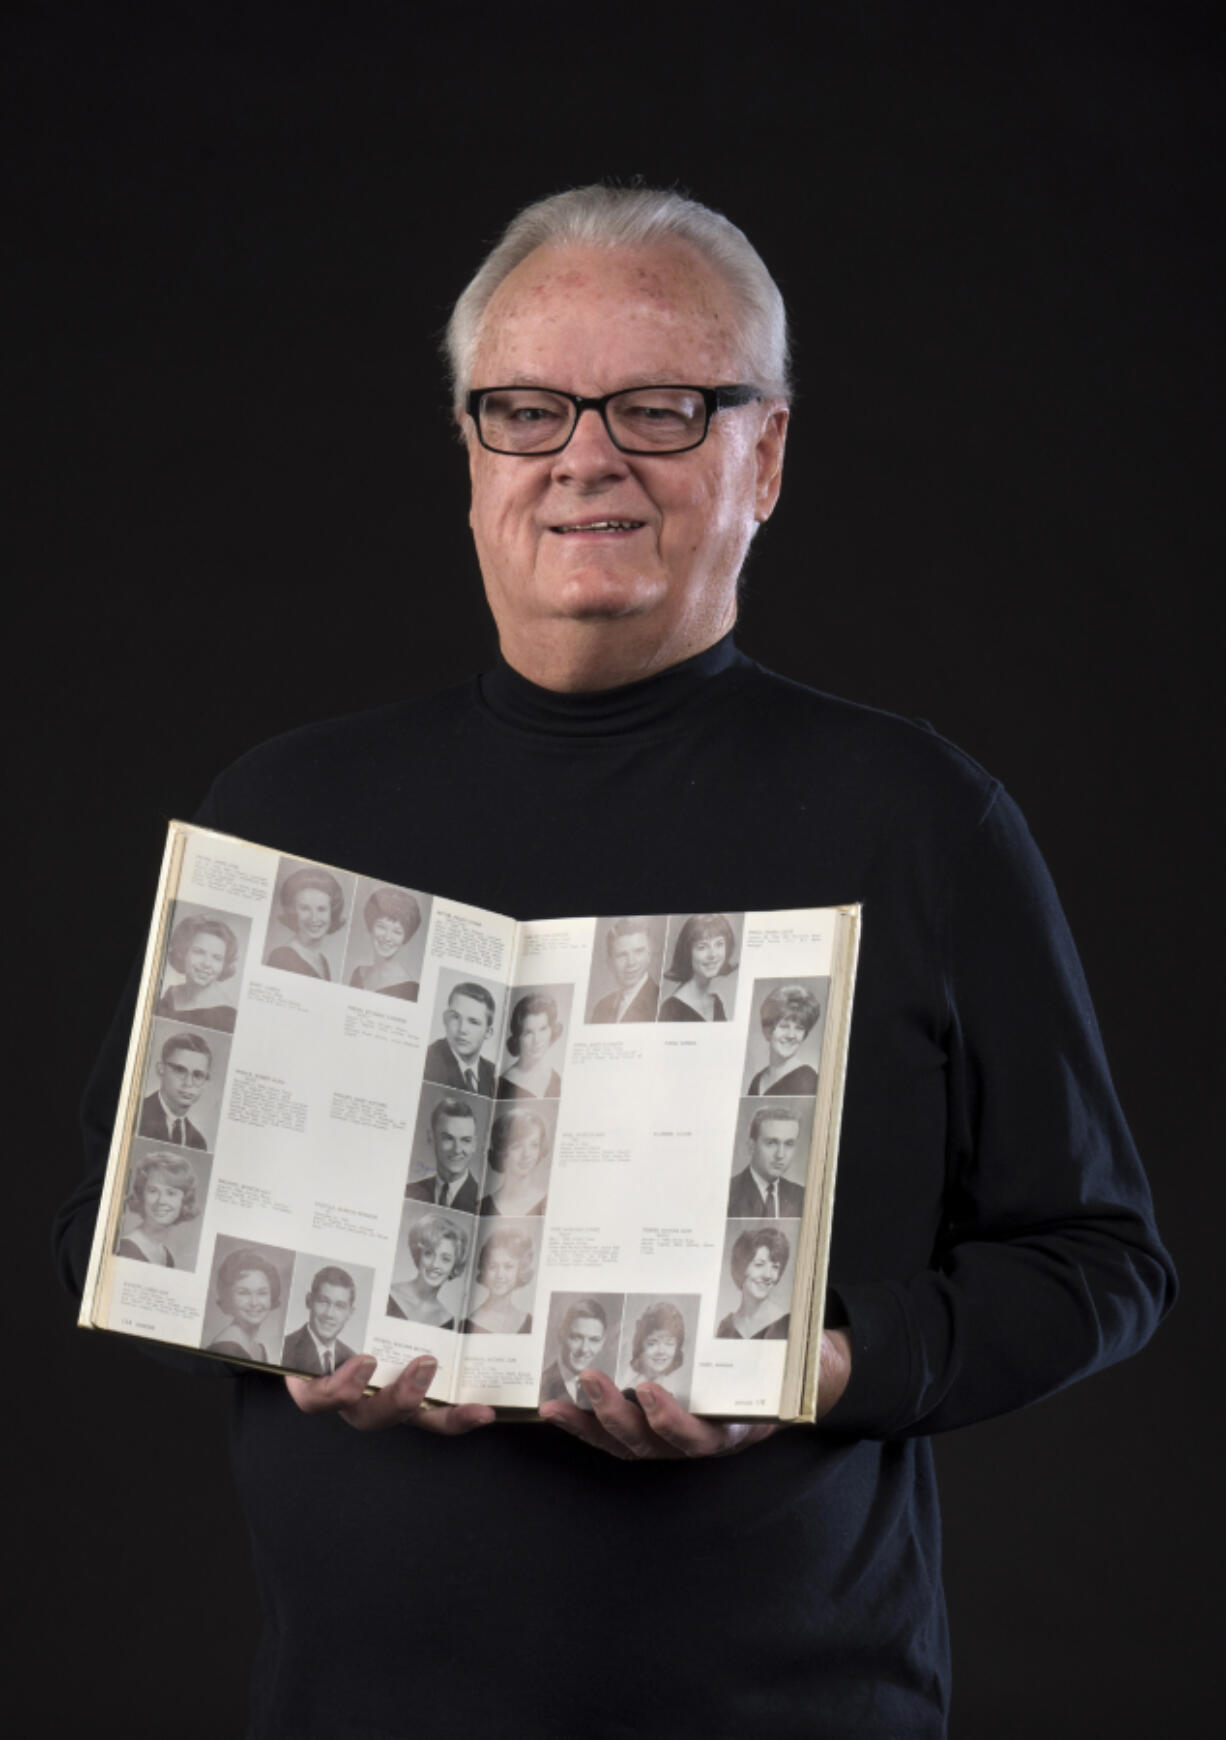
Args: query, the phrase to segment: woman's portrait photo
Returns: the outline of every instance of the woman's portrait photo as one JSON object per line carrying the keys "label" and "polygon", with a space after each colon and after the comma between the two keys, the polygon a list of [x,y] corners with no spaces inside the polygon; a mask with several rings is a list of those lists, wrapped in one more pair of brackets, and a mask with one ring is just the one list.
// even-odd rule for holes
{"label": "woman's portrait photo", "polygon": [[422,965],[431,904],[430,896],[360,878],[357,885],[354,908],[361,921],[351,924],[344,974],[345,983],[356,989],[414,1003],[418,1000]]}
{"label": "woman's portrait photo", "polygon": [[745,1093],[752,1096],[767,1095],[812,1096],[817,1093],[820,1043],[829,982],[829,978],[809,978],[793,980],[772,979],[755,981],[753,999],[761,1035],[751,1034],[747,1052]]}
{"label": "woman's portrait photo", "polygon": [[267,1365],[278,1359],[284,1337],[284,1305],[294,1258],[293,1251],[247,1242],[221,1234],[216,1240],[209,1301],[205,1313],[201,1344],[207,1351],[231,1358]]}
{"label": "woman's portrait photo", "polygon": [[789,1267],[793,1242],[778,1224],[729,1223],[730,1248],[726,1256],[726,1278],[721,1287],[721,1303],[737,1302],[720,1321],[716,1330],[717,1339],[787,1340],[792,1276]]}
{"label": "woman's portrait photo", "polygon": [[243,915],[219,914],[215,910],[179,901],[174,906],[160,996],[154,1013],[207,1029],[233,1033],[236,1019],[235,992],[240,981],[251,919]]}
{"label": "woman's portrait photo", "polygon": [[199,1240],[200,1218],[207,1192],[212,1159],[206,1154],[189,1156],[179,1152],[164,1152],[155,1145],[135,1140],[130,1158],[125,1203],[115,1249],[118,1256],[188,1272],[194,1272]]}
{"label": "woman's portrait photo", "polygon": [[684,1407],[689,1405],[695,1327],[700,1299],[696,1296],[631,1295],[627,1297],[622,1336],[619,1387],[630,1390],[646,1380],[667,1389]]}
{"label": "woman's portrait photo", "polygon": [[478,1212],[484,1216],[532,1217],[544,1215],[546,1209],[551,1156],[557,1116],[557,1105],[547,1102],[539,1107],[515,1107],[497,1111],[491,1128],[486,1176],[487,1192],[481,1199]]}
{"label": "woman's portrait photo", "polygon": [[386,1316],[455,1331],[463,1296],[463,1285],[471,1243],[472,1219],[464,1215],[414,1202],[406,1202],[401,1221],[400,1251],[386,1308]]}
{"label": "woman's portrait photo", "polygon": [[342,980],[343,931],[350,917],[353,878],[319,866],[282,858],[278,876],[264,962],[271,968],[325,981]]}
{"label": "woman's portrait photo", "polygon": [[529,1223],[525,1225],[495,1225],[484,1232],[476,1267],[476,1279],[485,1296],[461,1326],[463,1333],[526,1334],[532,1331],[532,1285],[536,1272],[540,1226]]}
{"label": "woman's portrait photo", "polygon": [[686,916],[674,915],[670,920],[664,980],[675,988],[660,1003],[657,1019],[662,1022],[695,1021],[724,1022],[733,1017],[743,913],[699,913]]}
{"label": "woman's portrait photo", "polygon": [[561,1076],[557,1065],[561,1064],[565,1047],[564,1035],[569,1017],[573,986],[539,986],[514,992],[504,1045],[510,1061],[497,1082],[498,1098],[557,1098],[561,1090]]}

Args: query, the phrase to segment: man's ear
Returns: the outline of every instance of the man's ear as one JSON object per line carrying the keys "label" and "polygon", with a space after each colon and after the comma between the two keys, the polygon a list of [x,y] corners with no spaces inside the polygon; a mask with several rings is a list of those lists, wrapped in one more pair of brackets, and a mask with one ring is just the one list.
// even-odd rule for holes
{"label": "man's ear", "polygon": [[785,443],[790,414],[786,405],[776,402],[771,407],[763,422],[756,448],[757,477],[755,507],[755,520],[763,524],[773,513],[780,492]]}

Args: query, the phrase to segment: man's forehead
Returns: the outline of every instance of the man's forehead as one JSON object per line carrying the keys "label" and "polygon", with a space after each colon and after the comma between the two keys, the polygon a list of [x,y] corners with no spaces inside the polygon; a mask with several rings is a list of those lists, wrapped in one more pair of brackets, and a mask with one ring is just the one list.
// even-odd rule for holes
{"label": "man's forehead", "polygon": [[788,1135],[795,1137],[799,1131],[799,1122],[794,1119],[764,1119],[758,1130],[759,1137],[770,1139],[780,1139]]}
{"label": "man's forehead", "polygon": [[[639,380],[679,378],[679,374],[726,377],[735,372],[737,309],[733,293],[719,272],[687,243],[672,240],[641,247],[543,247],[527,257],[499,286],[486,311],[477,348],[478,386],[493,372],[499,381],[564,386],[576,391],[607,390]],[[559,369],[571,370],[571,380],[560,380]]]}
{"label": "man's forehead", "polygon": [[576,1317],[572,1322],[570,1333],[588,1338],[594,1335],[603,1335],[606,1327],[596,1318],[589,1316]]}

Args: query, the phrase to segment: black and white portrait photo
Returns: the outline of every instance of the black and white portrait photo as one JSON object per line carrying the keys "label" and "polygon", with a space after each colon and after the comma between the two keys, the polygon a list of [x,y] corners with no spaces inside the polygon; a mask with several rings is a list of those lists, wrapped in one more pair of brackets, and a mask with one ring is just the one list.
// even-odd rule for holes
{"label": "black and white portrait photo", "polygon": [[648,1293],[627,1295],[623,1320],[617,1382],[623,1390],[636,1388],[640,1383],[650,1382],[666,1389],[684,1406],[689,1405],[700,1296],[693,1295]]}
{"label": "black and white portrait photo", "polygon": [[767,1099],[741,1100],[733,1146],[733,1166],[728,1205],[728,1217],[795,1218],[802,1213],[810,1153],[813,1117],[813,1100],[788,1101]]}
{"label": "black and white portrait photo", "polygon": [[257,1241],[247,1241],[228,1235],[217,1236],[199,1345],[207,1351],[263,1365],[278,1362],[283,1341],[290,1280],[294,1264],[294,1252]]}
{"label": "black and white portrait photo", "polygon": [[297,1253],[290,1282],[286,1318],[289,1327],[283,1342],[279,1363],[285,1368],[307,1376],[327,1376],[363,1347],[371,1300],[372,1272],[369,1267],[337,1262],[319,1254]]}
{"label": "black and white portrait photo", "polygon": [[591,1403],[578,1379],[582,1373],[592,1368],[614,1378],[624,1303],[623,1294],[556,1292],[550,1295],[546,1343],[546,1360],[539,1393],[539,1401],[565,1400],[590,1411]]}
{"label": "black and white portrait photo", "polygon": [[296,859],[281,858],[265,947],[264,964],[278,970],[329,982],[342,982],[345,956],[345,934],[353,912],[355,879],[352,875]]}
{"label": "black and white portrait photo", "polygon": [[475,1266],[475,1307],[460,1327],[468,1334],[527,1334],[531,1332],[534,1287],[543,1227],[541,1221],[526,1220],[517,1222],[501,1221],[483,1224],[478,1235],[480,1241]]}
{"label": "black and white portrait photo", "polygon": [[203,1028],[232,1034],[236,1019],[236,991],[241,980],[251,925],[250,917],[179,900],[173,904],[160,994],[154,1013]]}
{"label": "black and white portrait photo", "polygon": [[135,1134],[158,1143],[202,1152],[214,1149],[231,1038],[218,1031],[206,1033],[163,1019],[157,1019],[151,1024],[142,1100]]}
{"label": "black and white portrait photo", "polygon": [[482,1216],[535,1217],[546,1212],[550,1169],[558,1114],[557,1101],[546,1100],[529,1104],[500,1107],[494,1115],[488,1148],[485,1192],[480,1201],[479,1212]]}
{"label": "black and white portrait photo", "polygon": [[663,974],[665,994],[658,1010],[659,1022],[727,1022],[734,1014],[744,916],[743,912],[672,915],[669,922]]}
{"label": "black and white portrait photo", "polygon": [[439,973],[436,1005],[431,1031],[435,1035],[427,1049],[424,1071],[424,1080],[493,1098],[496,1084],[494,1054],[502,988],[480,978],[453,970]]}
{"label": "black and white portrait photo", "polygon": [[513,989],[504,1043],[505,1063],[496,1088],[500,1099],[531,1098],[557,1099],[561,1091],[563,1066],[574,986],[562,984]]}
{"label": "black and white portrait photo", "polygon": [[202,1215],[207,1195],[212,1160],[208,1154],[175,1149],[137,1138],[132,1143],[125,1184],[124,1207],[115,1243],[116,1254],[129,1259],[186,1272],[195,1272]]}
{"label": "black and white portrait photo", "polygon": [[463,1314],[466,1279],[475,1223],[472,1217],[411,1200],[405,1202],[402,1214],[392,1284],[386,1307],[387,1317],[433,1325],[442,1329],[455,1330]]}
{"label": "black and white portrait photo", "polygon": [[749,1095],[815,1096],[818,1084],[818,1064],[830,980],[824,976],[793,979],[764,978],[754,982],[752,997],[753,1007],[746,1059],[743,1092]]}
{"label": "black and white portrait photo", "polygon": [[758,1222],[730,1220],[727,1224],[724,1259],[718,1302],[719,1321],[715,1333],[718,1339],[786,1340],[790,1329],[790,1304],[794,1278],[794,1260],[800,1221]]}
{"label": "black and white portrait photo", "polygon": [[475,1094],[424,1084],[419,1099],[405,1198],[475,1215],[478,1209],[483,1158],[491,1104]]}
{"label": "black and white portrait photo", "polygon": [[654,1022],[659,1001],[666,921],[663,916],[628,915],[597,919],[587,994],[587,1022],[599,1024]]}
{"label": "black and white portrait photo", "polygon": [[348,946],[343,969],[344,982],[352,988],[414,1003],[418,1001],[422,964],[428,929],[431,897],[359,876],[355,889],[354,919],[348,930]]}

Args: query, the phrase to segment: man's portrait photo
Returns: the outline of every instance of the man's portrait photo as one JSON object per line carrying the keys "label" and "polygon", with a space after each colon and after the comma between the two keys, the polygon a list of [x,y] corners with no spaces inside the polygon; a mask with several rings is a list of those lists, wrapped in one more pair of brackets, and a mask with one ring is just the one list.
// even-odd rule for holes
{"label": "man's portrait photo", "polygon": [[588,988],[588,1023],[631,1023],[654,1022],[657,1013],[666,919],[662,916],[631,915],[597,920]]}
{"label": "man's portrait photo", "polygon": [[550,1295],[546,1340],[547,1360],[541,1377],[540,1402],[563,1400],[590,1412],[593,1398],[579,1378],[590,1369],[603,1373],[610,1380],[614,1377],[624,1304],[622,1294],[556,1292]]}
{"label": "man's portrait photo", "polygon": [[796,1218],[802,1214],[813,1127],[813,1101],[800,1100],[795,1104],[767,1099],[742,1100],[739,1108],[728,1210],[729,1217]]}
{"label": "man's portrait photo", "polygon": [[471,1214],[477,1213],[490,1113],[490,1103],[474,1094],[424,1084],[419,1099],[405,1198]]}
{"label": "man's portrait photo", "polygon": [[285,1336],[280,1359],[280,1365],[307,1376],[328,1376],[363,1346],[372,1275],[370,1269],[326,1261],[317,1255],[296,1254],[287,1313],[290,1324],[298,1323]]}
{"label": "man's portrait photo", "polygon": [[496,1085],[494,1052],[501,988],[475,977],[445,970],[439,976],[433,1031],[443,1030],[427,1047],[423,1080],[492,1098]]}
{"label": "man's portrait photo", "polygon": [[816,1096],[820,1048],[829,990],[828,977],[793,979],[761,979],[754,982],[751,1000],[752,1011],[742,1090],[745,1095]]}
{"label": "man's portrait photo", "polygon": [[280,863],[265,946],[264,965],[283,971],[326,982],[342,983],[346,935],[352,917],[355,879],[351,874],[295,859],[283,858]]}
{"label": "man's portrait photo", "polygon": [[154,1009],[156,1014],[201,1028],[233,1033],[236,1019],[236,990],[241,981],[251,926],[251,917],[177,899],[172,908],[160,995]]}
{"label": "man's portrait photo", "polygon": [[202,1214],[207,1198],[212,1162],[210,1155],[138,1138],[132,1143],[124,1194],[124,1205],[115,1246],[117,1256],[191,1273],[196,1267]]}
{"label": "man's portrait photo", "polygon": [[144,1096],[140,1109],[136,1133],[157,1143],[200,1151],[213,1151],[231,1039],[222,1033],[202,1033],[159,1018],[151,1024]]}

